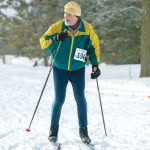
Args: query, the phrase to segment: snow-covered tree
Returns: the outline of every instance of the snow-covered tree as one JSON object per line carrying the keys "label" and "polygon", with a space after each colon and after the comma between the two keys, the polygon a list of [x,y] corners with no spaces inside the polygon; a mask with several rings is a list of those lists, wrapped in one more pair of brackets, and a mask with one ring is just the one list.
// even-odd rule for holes
{"label": "snow-covered tree", "polygon": [[[93,26],[96,32],[100,38],[101,48],[101,61],[108,63],[117,63],[115,64],[124,63],[140,63],[140,26],[141,8],[140,3],[136,0],[114,0],[116,1],[108,0],[75,0],[81,5],[82,11],[82,18],[90,22]],[[64,5],[69,1],[67,0],[16,0],[7,1],[9,0],[4,0],[0,5],[0,18],[3,22],[0,22],[0,45],[4,46],[0,50],[1,54],[3,49],[5,52],[18,55],[24,55],[30,57],[39,57],[43,56],[42,51],[39,45],[39,37],[48,29],[49,25],[63,18]]]}

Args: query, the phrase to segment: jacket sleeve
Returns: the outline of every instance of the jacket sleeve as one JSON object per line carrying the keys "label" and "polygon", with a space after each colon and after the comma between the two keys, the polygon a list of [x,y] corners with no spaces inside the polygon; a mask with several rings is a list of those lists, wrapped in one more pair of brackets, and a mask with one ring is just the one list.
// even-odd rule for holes
{"label": "jacket sleeve", "polygon": [[53,26],[55,25],[51,25],[44,35],[39,39],[41,48],[46,52],[48,52],[52,53],[55,48],[58,44],[58,41],[55,40],[55,37],[58,32],[57,31],[55,27]]}
{"label": "jacket sleeve", "polygon": [[92,65],[97,65],[100,61],[100,48],[99,39],[92,26],[93,25],[89,25],[89,40],[87,48],[89,57],[90,60]]}

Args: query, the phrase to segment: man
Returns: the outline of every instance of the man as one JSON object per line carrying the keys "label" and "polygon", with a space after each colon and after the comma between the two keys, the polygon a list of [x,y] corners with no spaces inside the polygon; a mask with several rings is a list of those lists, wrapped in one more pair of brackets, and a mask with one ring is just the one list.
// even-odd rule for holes
{"label": "man", "polygon": [[88,55],[92,65],[92,69],[91,78],[93,79],[97,78],[100,74],[100,70],[98,66],[100,59],[100,50],[99,41],[98,37],[94,31],[92,25],[85,21],[80,18],[81,14],[81,10],[80,5],[73,1],[70,1],[65,5],[64,10],[64,19],[57,22],[49,27],[47,31],[40,39],[41,48],[45,50],[46,52],[50,52],[54,60],[55,59],[53,67],[53,76],[54,80],[55,98],[52,107],[51,125],[49,135],[49,141],[56,142],[58,138],[59,122],[62,106],[65,100],[66,90],[67,85],[70,80],[73,88],[74,96],[77,106],[79,126],[79,134],[81,139],[83,143],[89,144],[92,141],[88,135],[88,130],[87,125],[88,127],[87,114],[87,104],[84,93],[85,85],[85,74],[86,56]]}

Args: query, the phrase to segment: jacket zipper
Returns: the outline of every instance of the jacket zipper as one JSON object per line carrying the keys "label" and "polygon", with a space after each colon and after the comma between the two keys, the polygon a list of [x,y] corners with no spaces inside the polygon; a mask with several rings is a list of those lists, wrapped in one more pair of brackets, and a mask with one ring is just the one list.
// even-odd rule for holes
{"label": "jacket zipper", "polygon": [[69,55],[68,66],[68,70],[70,70],[71,57],[72,53],[73,46],[74,42],[74,34],[72,37],[71,47]]}

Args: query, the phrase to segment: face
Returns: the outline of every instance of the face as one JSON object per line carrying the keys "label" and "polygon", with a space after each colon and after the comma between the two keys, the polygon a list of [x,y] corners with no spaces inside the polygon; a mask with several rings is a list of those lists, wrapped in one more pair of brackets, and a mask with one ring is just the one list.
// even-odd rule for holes
{"label": "face", "polygon": [[68,26],[72,26],[76,24],[77,23],[78,17],[77,17],[66,12],[64,12],[64,18],[66,22],[66,23]]}

